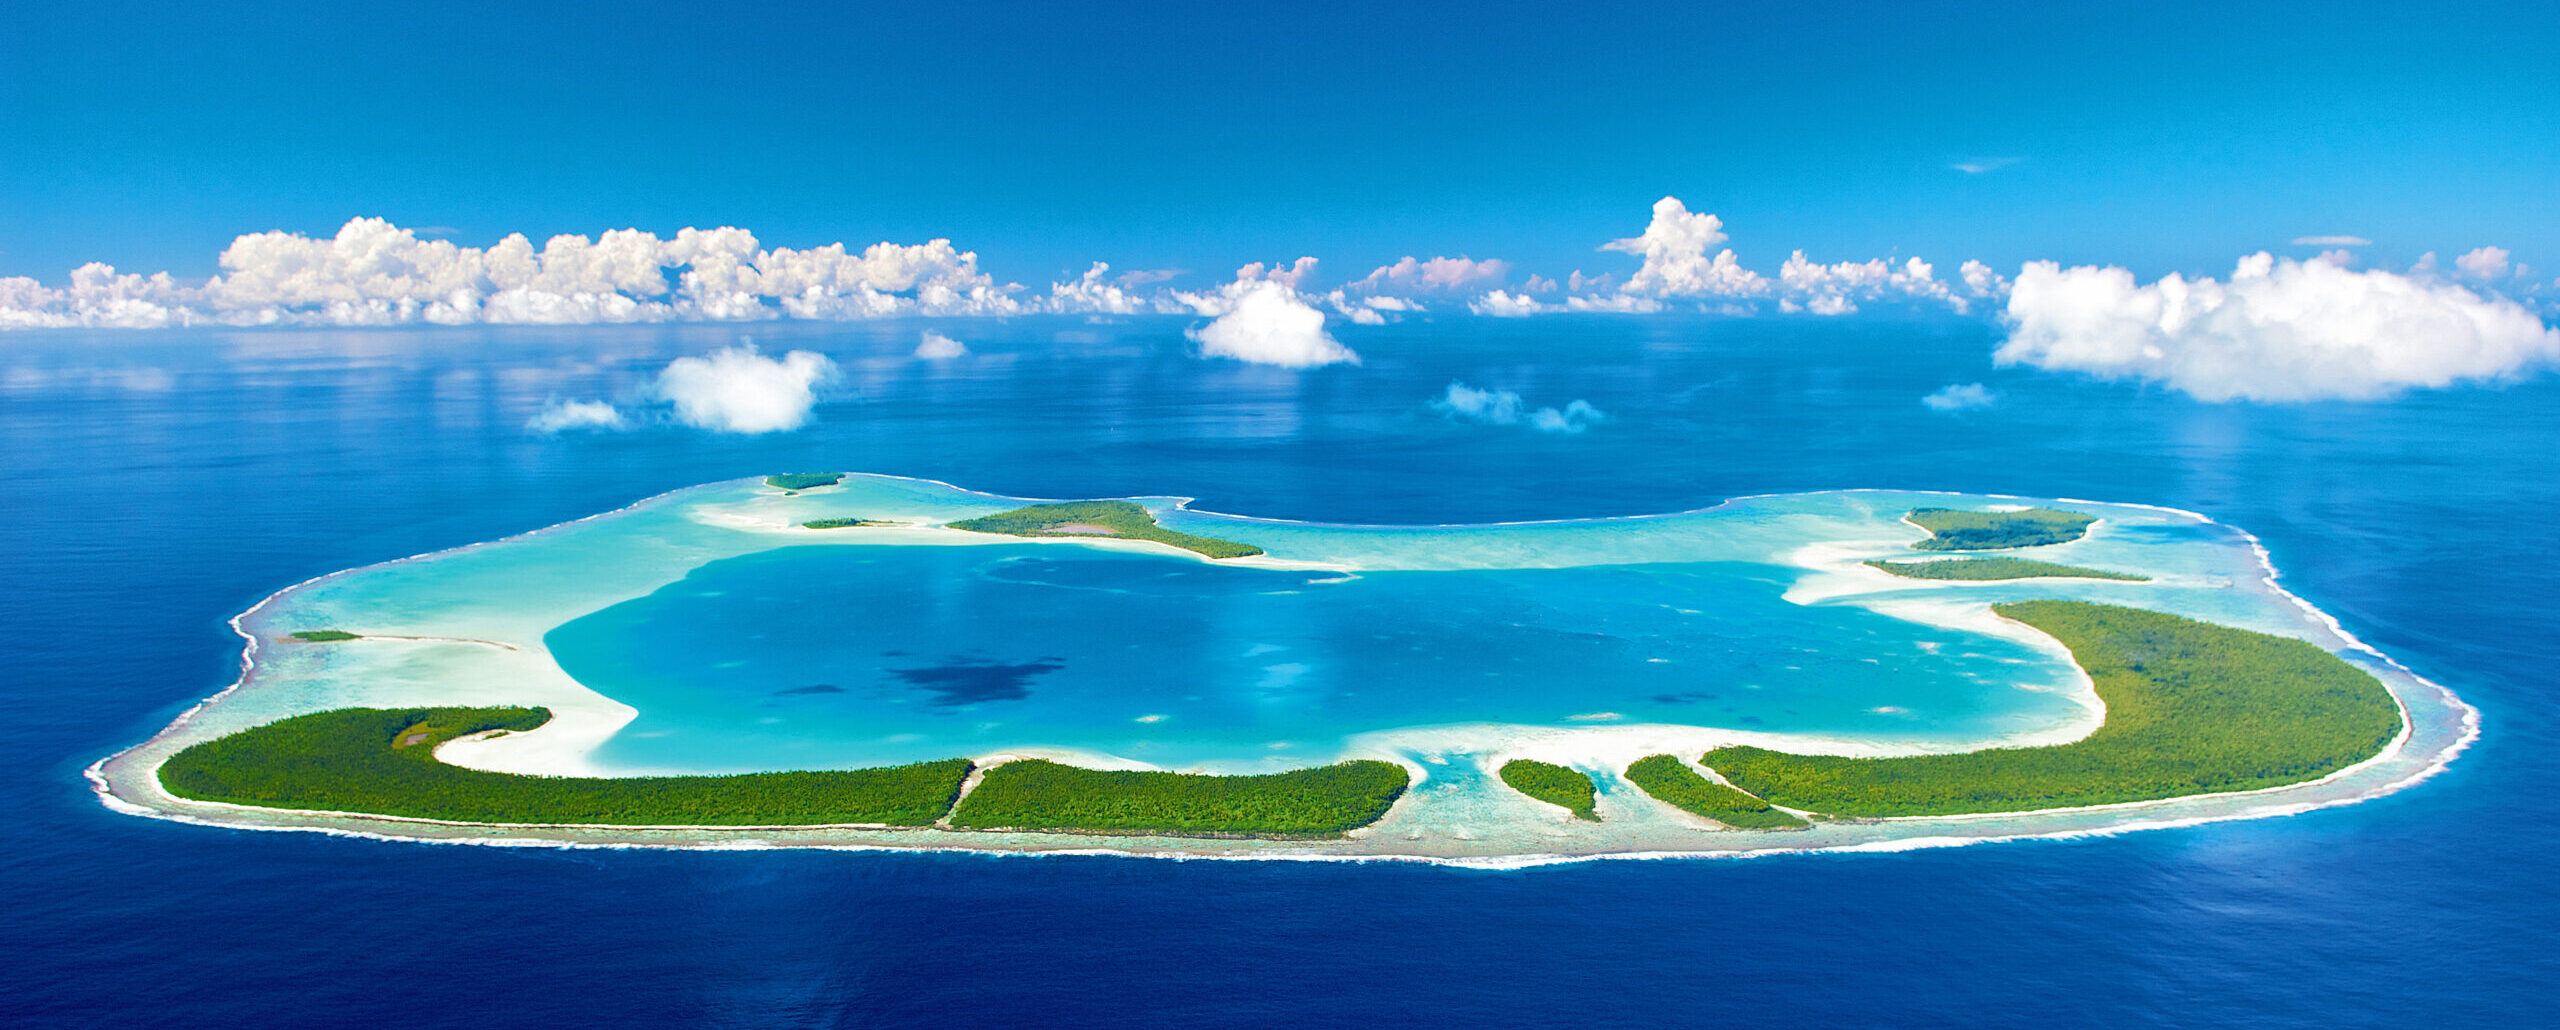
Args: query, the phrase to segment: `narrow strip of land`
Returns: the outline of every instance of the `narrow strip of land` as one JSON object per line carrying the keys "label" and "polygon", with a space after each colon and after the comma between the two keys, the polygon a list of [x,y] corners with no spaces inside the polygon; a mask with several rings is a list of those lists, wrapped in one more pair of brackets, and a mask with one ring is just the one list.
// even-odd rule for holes
{"label": "narrow strip of land", "polygon": [[989,771],[952,816],[951,825],[964,828],[1134,833],[1221,834],[1264,836],[1333,836],[1380,819],[1409,786],[1409,772],[1392,762],[1363,760],[1272,774],[1227,776],[1148,771],[1112,771],[1088,769],[1042,760],[1008,762]]}
{"label": "narrow strip of land", "polygon": [[1869,560],[1866,565],[1897,576],[1916,579],[1962,581],[1993,581],[2032,578],[2078,578],[2141,582],[2150,581],[2148,576],[2010,557],[1963,557],[1915,561]]}
{"label": "narrow strip of land", "polygon": [[786,473],[767,476],[764,481],[766,485],[787,491],[797,491],[822,486],[837,485],[844,477],[842,473]]}
{"label": "narrow strip of land", "polygon": [[949,808],[971,764],[966,758],[866,770],[773,772],[735,775],[610,778],[538,777],[463,768],[440,761],[432,753],[440,743],[476,733],[527,731],[551,719],[547,708],[344,709],[295,717],[190,747],[167,760],[158,771],[162,787],[178,797],[282,809],[333,811],[486,823],[638,825],[927,825]]}
{"label": "narrow strip of land", "polygon": [[1144,507],[1130,501],[1083,501],[1028,506],[992,515],[952,522],[950,527],[969,531],[1030,537],[1098,537],[1148,540],[1190,550],[1213,559],[1245,557],[1264,553],[1262,548],[1250,544],[1177,532],[1162,527]]}
{"label": "narrow strip of land", "polygon": [[343,709],[290,718],[188,747],[157,770],[163,789],[180,798],[278,809],[366,814],[502,825],[729,826],[851,825],[1293,837],[1333,836],[1378,820],[1410,784],[1405,768],[1373,759],[1264,775],[1228,776],[1090,770],[1033,759],[981,770],[965,757],[878,769],[771,772],[732,775],[605,778],[531,776],[462,768],[436,759],[436,746],[467,735],[529,731],[551,719],[547,708]]}

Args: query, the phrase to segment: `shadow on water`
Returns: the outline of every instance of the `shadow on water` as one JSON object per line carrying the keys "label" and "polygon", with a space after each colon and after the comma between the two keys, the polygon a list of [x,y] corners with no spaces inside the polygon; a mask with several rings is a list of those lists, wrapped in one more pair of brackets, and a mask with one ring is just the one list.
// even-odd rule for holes
{"label": "shadow on water", "polygon": [[995,701],[1020,700],[1029,697],[1028,684],[1032,678],[1065,668],[1062,660],[1046,658],[1029,663],[1009,664],[955,660],[953,664],[920,668],[887,670],[912,687],[935,695],[928,703],[936,708],[955,708]]}

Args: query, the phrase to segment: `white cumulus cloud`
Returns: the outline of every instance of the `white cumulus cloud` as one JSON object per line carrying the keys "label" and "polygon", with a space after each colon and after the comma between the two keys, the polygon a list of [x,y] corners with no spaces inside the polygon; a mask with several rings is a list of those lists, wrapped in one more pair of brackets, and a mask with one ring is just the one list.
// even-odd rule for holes
{"label": "white cumulus cloud", "polygon": [[2454,264],[2462,274],[2481,281],[2489,281],[2506,277],[2511,269],[2511,251],[2493,246],[2482,246],[2456,258]]}
{"label": "white cumulus cloud", "polygon": [[1626,314],[1651,314],[1663,310],[1662,302],[1653,298],[1624,293],[1614,294],[1568,296],[1562,309],[1578,312],[1600,312]]}
{"label": "white cumulus cloud", "polygon": [[1351,289],[1374,292],[1389,291],[1441,291],[1458,289],[1485,282],[1499,283],[1506,280],[1511,270],[1509,263],[1498,259],[1478,261],[1462,256],[1454,258],[1442,256],[1423,261],[1407,255],[1394,264],[1380,267],[1351,285]]}
{"label": "white cumulus cloud", "polygon": [[2373,398],[2412,388],[2509,377],[2560,358],[2560,334],[2513,300],[2481,294],[2428,276],[2352,270],[2329,262],[2283,260],[2262,252],[2240,260],[2228,283],[2170,275],[2145,286],[2124,268],[2028,263],[2014,284],[2005,313],[2012,332],[1995,354],[1997,362],[2162,382],[2204,400],[2298,401],[2325,398]]}
{"label": "white cumulus cloud", "polygon": [[1824,265],[1809,261],[1800,249],[1781,267],[1782,308],[1793,310],[1792,304],[1819,315],[1843,315],[1857,311],[1856,300],[1884,298],[1930,300],[1946,303],[1960,313],[1968,310],[1968,302],[1933,277],[1933,266],[1915,257],[1896,267],[1880,259]]}
{"label": "white cumulus cloud", "polygon": [[743,228],[685,229],[669,239],[635,229],[552,236],[539,247],[515,233],[486,248],[464,247],[374,218],[355,218],[327,238],[267,231],[239,236],[219,256],[221,274],[200,283],[122,273],[100,263],[75,270],[68,285],[55,290],[21,278],[0,285],[0,326],[151,327],[202,324],[242,325],[567,324],[692,320],[845,319],[901,314],[1002,316],[1025,307],[976,267],[977,256],[939,239],[913,246],[882,242],[855,253],[840,243],[807,249],[763,246]]}
{"label": "white cumulus cloud", "polygon": [[1815,263],[1796,250],[1772,278],[1743,265],[1732,248],[1717,249],[1729,238],[1718,215],[1692,211],[1679,198],[1666,196],[1653,205],[1651,219],[1642,235],[1610,241],[1601,248],[1639,256],[1641,266],[1613,291],[1608,276],[1588,277],[1577,271],[1568,278],[1570,294],[1562,304],[1542,309],[1477,303],[1483,313],[1528,313],[1538,310],[1598,311],[1648,313],[1663,310],[1667,301],[1697,300],[1701,310],[1749,313],[1748,305],[1775,300],[1780,311],[1833,315],[1854,314],[1862,301],[1879,300],[1941,304],[1959,313],[1968,313],[1974,300],[1995,296],[2007,287],[2006,280],[1981,263],[1968,261],[1961,268],[1963,289],[1935,278],[1933,265],[1919,258]]}
{"label": "white cumulus cloud", "polygon": [[969,353],[968,348],[961,341],[941,333],[928,330],[922,333],[920,342],[912,354],[918,358],[935,361],[954,359],[965,356]]}
{"label": "white cumulus cloud", "polygon": [[1932,411],[1950,413],[1989,406],[1995,402],[1996,396],[1980,383],[1951,384],[1923,397],[1921,402]]}
{"label": "white cumulus cloud", "polygon": [[1135,273],[1107,279],[1110,267],[1107,263],[1097,261],[1077,280],[1052,284],[1048,307],[1056,312],[1123,315],[1151,310],[1153,306],[1147,298],[1133,292]]}
{"label": "white cumulus cloud", "polygon": [[[1200,344],[1202,355],[1287,367],[1310,367],[1341,363],[1359,364],[1358,355],[1334,339],[1324,328],[1325,314],[1307,302],[1291,284],[1298,275],[1294,274],[1287,280],[1260,277],[1258,264],[1243,271],[1256,273],[1228,285],[1217,297],[1219,313],[1208,325],[1189,331],[1188,335]],[[1195,303],[1193,308],[1207,314],[1211,305]],[[1312,267],[1312,259],[1301,260],[1301,268]]]}
{"label": "white cumulus cloud", "polygon": [[2005,295],[2010,289],[2010,280],[1980,261],[1966,260],[1960,267],[1959,272],[1969,297],[1983,299]]}
{"label": "white cumulus cloud", "polygon": [[1518,393],[1506,390],[1487,390],[1470,387],[1459,381],[1452,381],[1442,395],[1430,401],[1432,409],[1448,417],[1496,425],[1524,425],[1538,432],[1576,434],[1586,431],[1590,426],[1607,420],[1607,415],[1583,399],[1577,399],[1561,408],[1547,407],[1531,409]]}
{"label": "white cumulus cloud", "polygon": [[676,419],[685,424],[716,431],[753,434],[796,429],[805,422],[815,402],[815,388],[834,376],[834,362],[820,353],[795,350],[778,359],[761,355],[752,344],[724,349],[705,356],[676,358],[662,370],[655,383],[656,395],[672,403]]}
{"label": "white cumulus cloud", "polygon": [[627,428],[627,421],[615,406],[603,401],[553,400],[527,422],[527,429],[534,432],[548,434],[577,429],[614,430]]}
{"label": "white cumulus cloud", "polygon": [[1610,241],[1601,248],[1638,255],[1643,263],[1622,288],[1625,293],[1655,297],[1750,296],[1765,291],[1764,278],[1740,266],[1729,248],[1709,259],[1707,252],[1728,238],[1717,215],[1690,212],[1681,200],[1667,195],[1653,205],[1651,221],[1642,235]]}
{"label": "white cumulus cloud", "polygon": [[1497,317],[1524,317],[1550,311],[1561,310],[1560,306],[1543,303],[1526,294],[1515,294],[1500,290],[1494,290],[1469,303],[1469,309],[1476,314]]}

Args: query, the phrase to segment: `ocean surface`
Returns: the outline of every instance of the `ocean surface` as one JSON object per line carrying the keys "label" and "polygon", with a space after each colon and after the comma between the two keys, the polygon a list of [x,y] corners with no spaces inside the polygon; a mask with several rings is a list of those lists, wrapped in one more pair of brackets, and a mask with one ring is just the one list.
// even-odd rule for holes
{"label": "ocean surface", "polygon": [[[2560,381],[2421,393],[2386,403],[2209,406],[2154,389],[1991,368],[1991,330],[1962,321],[1556,317],[1337,327],[1365,364],[1301,372],[1194,359],[1176,318],[933,323],[974,352],[953,363],[911,359],[920,325],[0,334],[0,813],[0,1023],[5,1025],[1482,1026],[2536,1026],[2559,1008],[2560,772],[2551,653],[2559,636]],[[1669,513],[1765,493],[1866,487],[2072,497],[2189,508],[2261,536],[2288,586],[2373,645],[2483,709],[2484,736],[2446,773],[2393,797],[2293,817],[2083,839],[1740,860],[1603,861],[1508,871],[1402,865],[778,851],[665,852],[433,845],[193,826],[119,815],[99,805],[80,771],[233,681],[241,643],[223,621],[279,588],[344,568],[502,537],[693,484],[805,467],[911,475],[1019,497],[1185,496],[1207,511],[1354,524],[1472,523]],[[668,359],[747,341],[829,353],[845,373],[804,430],[743,437],[656,423],[625,432],[535,435],[525,422],[551,398],[609,398],[646,417],[645,384]],[[1429,405],[1455,379],[1553,407],[1584,399],[1608,416],[1578,435],[1451,419]],[[1023,576],[1081,582],[1131,574],[1106,562],[1049,558]],[[1919,403],[1939,386],[1980,381],[1999,399],[1952,415]]]}

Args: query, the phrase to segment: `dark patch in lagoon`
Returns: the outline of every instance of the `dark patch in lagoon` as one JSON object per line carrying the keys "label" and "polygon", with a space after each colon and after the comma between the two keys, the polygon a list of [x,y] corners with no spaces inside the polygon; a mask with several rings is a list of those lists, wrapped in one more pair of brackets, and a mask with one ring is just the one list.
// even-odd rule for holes
{"label": "dark patch in lagoon", "polygon": [[937,695],[927,703],[935,707],[961,707],[990,701],[1019,700],[1028,696],[1027,683],[1032,677],[1063,669],[1063,660],[1047,658],[1025,664],[1004,664],[955,658],[952,664],[914,669],[893,669],[888,671],[911,686]]}
{"label": "dark patch in lagoon", "polygon": [[1700,701],[1717,699],[1719,695],[1712,693],[1691,692],[1678,694],[1654,694],[1650,700],[1658,704],[1693,704]]}
{"label": "dark patch in lagoon", "polygon": [[778,696],[832,694],[846,693],[844,688],[831,684],[820,683],[808,686],[784,689],[773,692]]}

